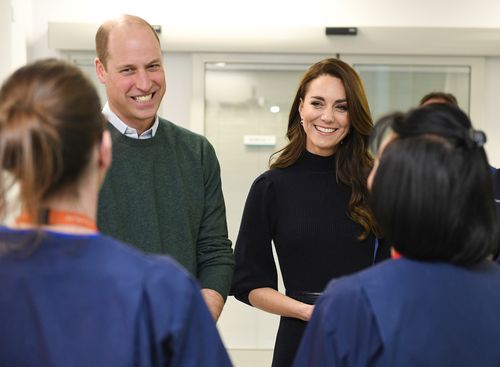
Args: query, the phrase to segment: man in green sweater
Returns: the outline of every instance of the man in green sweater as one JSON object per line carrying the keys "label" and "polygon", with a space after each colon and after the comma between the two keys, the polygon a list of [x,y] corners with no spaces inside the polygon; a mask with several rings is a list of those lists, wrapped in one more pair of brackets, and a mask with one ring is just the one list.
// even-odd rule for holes
{"label": "man in green sweater", "polygon": [[158,117],[157,112],[166,88],[166,83],[159,37],[149,23],[136,16],[124,15],[118,18],[104,22],[96,33],[96,72],[99,79],[105,86],[108,100],[102,112],[107,117],[113,140],[113,161],[100,194],[98,217],[98,224],[101,231],[136,246],[144,251],[171,255],[198,279],[205,300],[215,320],[219,317],[230,287],[234,263],[231,243],[228,238],[224,202],[221,186],[219,165],[213,148],[206,138]]}

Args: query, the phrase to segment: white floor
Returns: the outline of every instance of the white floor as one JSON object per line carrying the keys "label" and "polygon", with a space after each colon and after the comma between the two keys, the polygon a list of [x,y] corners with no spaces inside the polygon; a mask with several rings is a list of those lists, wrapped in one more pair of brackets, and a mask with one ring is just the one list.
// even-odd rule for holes
{"label": "white floor", "polygon": [[272,356],[272,350],[262,349],[228,349],[228,352],[233,363],[234,367],[267,367],[271,366]]}

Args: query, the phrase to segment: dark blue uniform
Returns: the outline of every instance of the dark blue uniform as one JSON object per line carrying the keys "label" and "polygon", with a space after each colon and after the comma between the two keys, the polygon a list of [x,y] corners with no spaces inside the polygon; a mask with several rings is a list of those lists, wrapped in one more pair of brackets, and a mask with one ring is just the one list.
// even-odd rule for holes
{"label": "dark blue uniform", "polygon": [[487,260],[471,268],[465,268],[445,263],[418,262],[406,259],[399,259],[384,262],[372,268],[351,276],[330,283],[324,295],[317,301],[313,315],[306,329],[295,363],[294,367],[337,366],[384,367],[397,366],[414,367],[418,366],[495,367],[500,366],[500,349],[497,344],[500,339],[500,324],[497,319],[500,306],[500,265]]}
{"label": "dark blue uniform", "polygon": [[34,231],[0,228],[0,350],[0,366],[142,366],[231,366],[230,362],[212,319],[195,282],[182,268],[167,257],[149,257],[104,235],[70,235],[51,232],[41,232],[39,238]]}

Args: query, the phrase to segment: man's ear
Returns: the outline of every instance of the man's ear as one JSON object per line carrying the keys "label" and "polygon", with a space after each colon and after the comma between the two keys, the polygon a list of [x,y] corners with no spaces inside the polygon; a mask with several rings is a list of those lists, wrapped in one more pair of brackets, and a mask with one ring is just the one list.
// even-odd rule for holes
{"label": "man's ear", "polygon": [[96,57],[94,61],[96,72],[96,74],[99,80],[102,84],[105,84],[106,80],[105,76],[106,72],[105,68],[103,64],[100,59]]}
{"label": "man's ear", "polygon": [[101,141],[99,147],[99,167],[102,171],[107,172],[107,171],[111,165],[112,161],[112,141],[110,133],[107,129],[103,133]]}

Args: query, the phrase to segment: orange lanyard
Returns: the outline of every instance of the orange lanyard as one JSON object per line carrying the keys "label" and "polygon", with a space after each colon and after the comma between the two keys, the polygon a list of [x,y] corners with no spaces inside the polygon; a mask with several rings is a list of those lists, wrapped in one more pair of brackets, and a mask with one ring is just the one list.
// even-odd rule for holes
{"label": "orange lanyard", "polygon": [[391,258],[393,259],[397,259],[401,258],[401,254],[398,252],[393,248],[391,248]]}
{"label": "orange lanyard", "polygon": [[[92,231],[96,232],[98,231],[96,223],[93,219],[83,214],[76,212],[65,211],[51,210],[47,210],[46,216],[46,220],[41,224],[54,225],[73,225],[92,230]],[[16,218],[16,224],[31,224],[34,222],[27,213],[23,213]]]}

